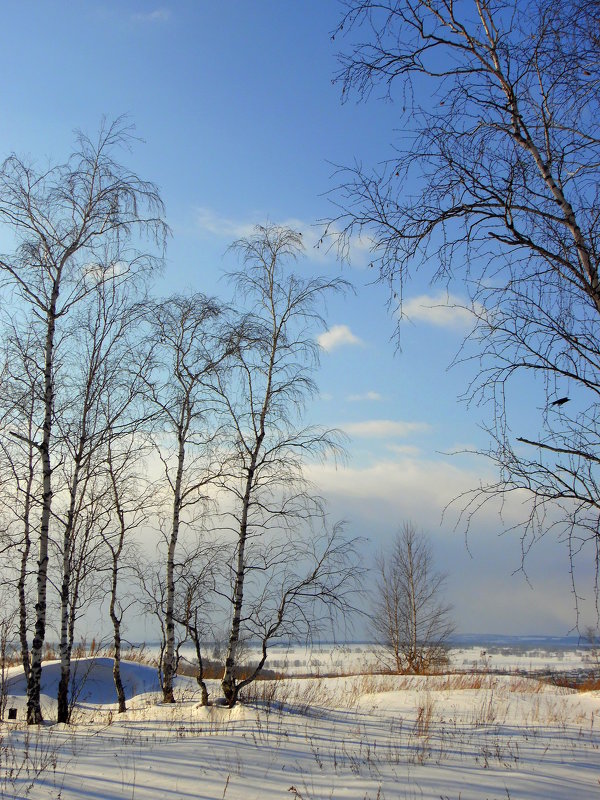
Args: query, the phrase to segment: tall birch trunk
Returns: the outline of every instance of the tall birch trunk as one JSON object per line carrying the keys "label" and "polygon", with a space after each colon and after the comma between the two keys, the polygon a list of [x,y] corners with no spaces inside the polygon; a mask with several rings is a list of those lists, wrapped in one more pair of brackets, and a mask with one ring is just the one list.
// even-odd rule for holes
{"label": "tall birch trunk", "polygon": [[252,464],[247,473],[239,535],[234,593],[234,600],[232,620],[226,655],[224,674],[221,683],[223,694],[228,705],[232,707],[237,702],[236,679],[237,650],[239,643],[245,573],[245,548],[248,530],[248,517],[254,474],[255,457]]}
{"label": "tall birch trunk", "polygon": [[125,693],[120,670],[121,660],[121,618],[117,612],[117,601],[119,564],[124,545],[126,528],[124,512],[122,508],[113,465],[111,448],[109,444],[108,459],[109,471],[117,517],[119,522],[119,533],[116,547],[110,547],[111,553],[111,584],[109,608],[109,614],[113,628],[113,677],[118,703],[118,713],[123,713],[127,710]]}
{"label": "tall birch trunk", "polygon": [[117,696],[118,704],[118,713],[123,713],[127,710],[125,693],[120,670],[121,660],[121,643],[120,620],[116,612],[117,570],[113,568],[109,614],[113,625],[113,679]]}
{"label": "tall birch trunk", "polygon": [[59,650],[60,656],[60,679],[57,694],[57,723],[68,723],[70,714],[68,696],[71,668],[72,638],[69,631],[73,629],[74,620],[70,619],[73,615],[73,607],[70,614],[71,565],[71,552],[76,514],[76,504],[84,438],[83,436],[80,441],[80,447],[75,459],[74,473],[70,493],[70,501],[66,524],[63,536],[62,578],[60,595],[61,605],[61,626]]}
{"label": "tall birch trunk", "polygon": [[236,669],[243,602],[244,584],[246,571],[245,558],[245,549],[248,533],[248,516],[251,503],[258,460],[265,436],[265,427],[267,415],[270,407],[274,364],[278,347],[280,330],[273,307],[273,327],[268,366],[266,371],[267,377],[264,397],[255,433],[256,438],[251,453],[250,464],[247,469],[240,524],[233,602],[233,613],[223,678],[221,684],[226,703],[231,707],[237,702],[238,690],[236,686]]}
{"label": "tall birch trunk", "polygon": [[166,634],[165,651],[163,661],[163,703],[175,703],[173,687],[175,672],[175,630],[174,607],[175,594],[174,577],[174,563],[176,547],[179,533],[182,498],[181,496],[184,465],[185,459],[185,436],[182,425],[178,434],[178,454],[176,478],[174,488],[172,522],[169,540],[166,570],[166,593],[165,626]]}
{"label": "tall birch trunk", "polygon": [[238,690],[236,686],[236,676],[237,652],[239,643],[246,569],[245,558],[245,550],[248,534],[248,516],[251,503],[258,457],[262,446],[265,434],[265,421],[270,397],[271,379],[276,349],[276,340],[272,349],[269,367],[267,387],[261,412],[258,433],[246,476],[245,488],[243,496],[238,545],[232,621],[226,656],[224,673],[221,684],[224,697],[228,705],[232,707],[237,702]]}
{"label": "tall birch trunk", "polygon": [[46,331],[44,369],[44,419],[40,449],[42,468],[42,483],[43,487],[39,542],[39,552],[37,576],[37,593],[35,631],[31,651],[31,664],[27,703],[27,724],[41,724],[43,720],[40,697],[41,689],[42,659],[46,625],[49,531],[52,508],[52,470],[50,452],[54,407],[54,389],[53,385],[54,347],[60,279],[60,269],[54,280],[49,308],[46,317]]}

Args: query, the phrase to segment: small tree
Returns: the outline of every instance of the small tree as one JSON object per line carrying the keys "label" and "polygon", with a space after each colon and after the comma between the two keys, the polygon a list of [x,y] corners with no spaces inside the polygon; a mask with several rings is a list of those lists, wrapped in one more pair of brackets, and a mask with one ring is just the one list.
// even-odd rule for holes
{"label": "small tree", "polygon": [[417,531],[411,523],[405,523],[396,536],[389,551],[381,554],[377,559],[378,583],[372,618],[377,643],[382,647],[381,661],[385,666],[399,672],[421,674],[440,664],[447,662],[446,645],[454,629],[451,617],[451,607],[442,601],[446,574],[434,571],[432,549],[425,535]]}
{"label": "small tree", "polygon": [[134,603],[133,597],[122,586],[128,575],[135,574],[133,562],[137,557],[133,534],[147,522],[153,507],[154,485],[142,482],[141,475],[145,450],[136,431],[126,436],[120,436],[108,442],[106,456],[107,503],[105,519],[100,529],[106,553],[106,563],[104,570],[109,576],[105,582],[109,616],[112,624],[113,678],[118,701],[119,714],[127,711],[125,691],[121,675],[122,628],[124,615]]}
{"label": "small tree", "polygon": [[173,619],[182,628],[194,647],[196,662],[196,681],[201,692],[201,705],[208,706],[208,690],[204,676],[205,662],[202,650],[202,642],[206,641],[207,635],[214,635],[212,624],[215,616],[214,595],[217,568],[220,558],[221,547],[208,542],[200,533],[195,543],[190,547],[183,548],[179,560],[174,563],[173,583],[176,590],[173,607]]}
{"label": "small tree", "polygon": [[267,659],[269,646],[279,641],[310,641],[327,630],[335,630],[335,624],[345,618],[349,612],[358,613],[355,600],[361,587],[358,549],[359,539],[346,539],[342,523],[337,523],[332,530],[327,529],[324,518],[304,530],[292,530],[263,548],[261,562],[255,555],[252,561],[253,572],[249,594],[246,598],[245,636],[260,647],[258,661],[248,668],[246,676],[236,681],[230,705],[235,703],[241,691],[259,676]]}

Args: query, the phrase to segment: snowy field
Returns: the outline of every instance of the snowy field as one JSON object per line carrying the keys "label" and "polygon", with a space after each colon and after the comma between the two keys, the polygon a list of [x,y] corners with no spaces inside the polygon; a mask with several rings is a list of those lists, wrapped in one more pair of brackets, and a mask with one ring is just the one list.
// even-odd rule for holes
{"label": "snowy field", "polygon": [[[106,798],[189,800],[324,800],[348,798],[355,800],[551,800],[586,800],[600,796],[600,693],[563,689],[515,674],[472,673],[419,677],[365,675],[299,678],[256,683],[252,697],[232,710],[220,706],[200,707],[194,680],[178,678],[178,703],[172,707],[160,704],[154,669],[130,662],[123,667],[130,710],[121,716],[115,712],[110,659],[79,662],[79,675],[87,675],[71,727],[49,723],[29,730],[23,723],[25,706],[22,676],[17,668],[11,671],[8,706],[17,708],[17,721],[0,725],[0,797],[102,800]],[[44,711],[47,721],[56,717],[57,664],[51,661],[43,667]]]}
{"label": "snowy field", "polygon": [[[461,645],[450,648],[448,652],[450,668],[457,671],[487,670],[511,672],[567,672],[586,669],[589,659],[589,650],[584,647],[551,645],[545,640],[543,645],[488,644],[482,645]],[[265,667],[272,670],[297,675],[330,675],[371,672],[382,666],[374,644],[355,644],[339,645],[325,644],[306,647],[276,646],[272,648]]]}

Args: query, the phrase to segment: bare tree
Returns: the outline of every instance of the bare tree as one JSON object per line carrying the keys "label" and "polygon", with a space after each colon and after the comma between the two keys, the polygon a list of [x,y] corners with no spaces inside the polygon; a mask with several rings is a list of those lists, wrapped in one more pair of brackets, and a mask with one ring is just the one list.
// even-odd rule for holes
{"label": "bare tree", "polygon": [[175,564],[173,581],[176,593],[174,600],[173,617],[175,621],[186,633],[193,645],[196,659],[196,680],[201,692],[201,705],[208,706],[208,689],[204,677],[205,665],[203,651],[203,641],[214,637],[214,620],[216,615],[215,592],[219,565],[222,560],[222,545],[208,542],[204,532],[200,531],[194,544],[184,547]]}
{"label": "bare tree", "polygon": [[61,677],[58,688],[58,722],[67,722],[70,709],[68,694],[76,618],[84,598],[84,589],[89,588],[84,600],[89,603],[94,598],[94,589],[99,589],[98,572],[101,544],[107,540],[101,534],[105,517],[106,495],[114,500],[114,487],[107,488],[102,478],[111,445],[140,425],[131,418],[131,407],[141,387],[140,372],[146,359],[142,350],[136,359],[132,355],[133,342],[130,332],[142,323],[142,304],[130,301],[130,282],[119,275],[118,281],[104,279],[73,314],[75,322],[69,338],[70,347],[69,374],[62,377],[57,397],[69,396],[57,415],[56,431],[62,442],[62,491],[55,490],[54,526],[60,528],[60,639]]}
{"label": "bare tree", "polygon": [[295,260],[303,249],[301,234],[288,228],[268,225],[257,227],[253,236],[234,243],[233,248],[241,257],[243,268],[230,276],[248,314],[236,359],[227,375],[214,387],[224,406],[233,445],[225,487],[233,504],[231,529],[235,537],[235,550],[231,565],[231,620],[222,687],[226,701],[232,706],[237,698],[236,673],[241,632],[245,619],[244,594],[247,576],[266,559],[273,536],[279,531],[299,530],[312,519],[322,517],[322,505],[303,477],[303,459],[336,452],[339,437],[335,431],[303,426],[301,416],[303,404],[316,390],[311,376],[318,356],[313,327],[320,321],[319,305],[329,292],[342,290],[346,284],[339,279],[316,278],[304,279],[288,270],[288,262]]}
{"label": "bare tree", "polygon": [[[162,560],[152,560],[140,558],[135,565],[135,572],[140,591],[137,602],[145,616],[151,615],[157,622],[160,634],[157,667],[159,685],[162,691],[164,683],[164,662],[167,640],[167,634],[165,622],[166,618],[166,584]],[[173,629],[173,674],[176,674],[179,658],[179,650],[185,639],[176,638],[177,631],[174,624]]]}
{"label": "bare tree", "polygon": [[31,615],[31,582],[32,568],[30,554],[37,535],[36,522],[38,509],[34,501],[40,494],[40,455],[35,443],[39,436],[40,380],[33,355],[35,351],[34,331],[28,330],[22,337],[16,328],[12,327],[5,340],[5,359],[10,368],[5,370],[1,396],[3,434],[0,438],[2,477],[2,490],[0,497],[5,523],[5,530],[2,537],[2,552],[9,554],[4,571],[4,581],[16,588],[19,611],[19,635],[21,659],[27,687],[30,679],[30,651],[29,642]]}
{"label": "bare tree", "polygon": [[243,623],[246,637],[259,647],[258,660],[246,668],[246,675],[236,681],[233,698],[227,698],[230,705],[235,704],[241,692],[259,676],[267,660],[269,646],[278,641],[303,641],[308,643],[323,633],[335,634],[337,627],[345,624],[350,613],[358,614],[356,601],[361,588],[361,574],[359,568],[358,539],[347,539],[341,522],[328,531],[324,519],[316,519],[313,524],[290,530],[272,540],[262,548],[262,558],[258,560],[256,552],[249,562]]}
{"label": "bare tree", "polygon": [[416,531],[412,523],[405,523],[396,536],[390,548],[377,558],[377,572],[378,576],[372,621],[377,643],[381,648],[381,660],[385,667],[399,673],[406,672],[421,674],[447,662],[447,643],[454,629],[451,617],[451,607],[443,602],[443,593],[446,575],[434,570],[432,549],[425,535]]}
{"label": "bare tree", "polygon": [[[151,266],[153,258],[125,246],[133,234],[150,233],[162,242],[167,231],[162,220],[162,205],[155,186],[140,179],[114,160],[114,151],[130,142],[131,136],[121,119],[110,125],[103,125],[96,142],[79,133],[75,150],[68,162],[40,171],[13,155],[0,168],[0,221],[9,228],[17,243],[14,255],[0,257],[0,271],[17,304],[29,312],[29,323],[37,328],[38,356],[34,359],[43,387],[39,428],[41,437],[33,442],[40,455],[42,479],[41,495],[37,497],[39,520],[35,625],[30,661],[27,720],[31,724],[41,723],[40,688],[42,653],[45,639],[50,526],[52,517],[57,375],[60,330],[71,311],[101,283]],[[107,250],[118,258],[106,258]]]}
{"label": "bare tree", "polygon": [[[570,543],[571,563],[586,541],[593,542],[597,559],[600,525],[598,399],[600,392],[598,317],[600,311],[598,190],[600,174],[600,140],[596,123],[600,109],[598,4],[567,0],[522,3],[515,0],[472,0],[455,4],[446,0],[395,0],[389,3],[348,0],[340,30],[367,30],[366,39],[341,56],[340,80],[344,96],[368,97],[377,86],[398,101],[406,120],[395,154],[376,169],[357,165],[343,171],[336,195],[339,211],[328,232],[341,231],[340,248],[346,255],[355,235],[369,237],[381,279],[391,283],[393,304],[400,303],[405,280],[418,265],[430,266],[430,275],[447,280],[462,277],[470,291],[475,328],[462,357],[475,359],[477,374],[465,398],[491,400],[494,410],[489,455],[499,468],[499,481],[474,494],[468,515],[489,497],[525,491],[531,501],[523,521],[526,535],[537,536],[555,525]],[[519,436],[512,435],[510,413],[511,389],[520,392],[526,380],[540,408],[539,423]]]}
{"label": "bare tree", "polygon": [[154,498],[155,486],[143,480],[140,475],[144,460],[143,438],[134,424],[133,430],[115,435],[114,429],[106,447],[105,476],[107,487],[105,498],[105,515],[100,525],[100,533],[108,556],[107,563],[102,570],[109,575],[108,602],[108,611],[113,630],[113,677],[117,697],[119,714],[126,711],[126,697],[121,675],[122,630],[124,615],[134,603],[134,599],[123,590],[124,577],[136,575],[132,563],[137,557],[133,534],[148,522],[155,505]]}
{"label": "bare tree", "polygon": [[158,431],[156,451],[162,463],[171,509],[170,521],[164,523],[162,531],[166,546],[165,583],[165,650],[163,660],[162,685],[164,702],[174,703],[173,684],[176,663],[174,603],[175,599],[175,565],[177,544],[182,528],[194,526],[194,514],[199,513],[206,502],[208,488],[222,472],[221,456],[217,449],[219,442],[219,426],[214,415],[214,399],[209,385],[233,348],[230,328],[223,324],[224,311],[217,302],[198,293],[188,297],[178,296],[153,305],[150,312],[151,337],[156,343],[156,379],[147,385],[149,399],[158,410]]}

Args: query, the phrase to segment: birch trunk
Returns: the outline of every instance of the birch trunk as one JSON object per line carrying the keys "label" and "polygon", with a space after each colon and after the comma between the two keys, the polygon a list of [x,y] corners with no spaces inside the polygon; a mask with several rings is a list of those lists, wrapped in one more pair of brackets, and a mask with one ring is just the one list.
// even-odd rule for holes
{"label": "birch trunk", "polygon": [[53,369],[54,365],[54,347],[60,279],[60,269],[53,282],[51,298],[46,317],[46,332],[44,366],[44,420],[40,450],[42,466],[43,488],[39,543],[39,552],[37,576],[37,593],[35,631],[31,651],[31,664],[27,703],[27,724],[41,724],[43,720],[40,698],[43,648],[45,640],[47,599],[48,555],[49,533],[52,508],[52,470],[50,452],[54,407]]}
{"label": "birch trunk", "polygon": [[208,692],[206,684],[204,680],[204,668],[200,643],[200,639],[198,635],[197,627],[189,626],[188,631],[194,643],[198,667],[196,678],[197,683],[201,690],[201,706],[208,706]]}
{"label": "birch trunk", "polygon": [[72,637],[69,632],[73,627],[73,621],[69,621],[73,614],[73,608],[70,612],[71,566],[71,558],[72,540],[76,516],[76,504],[84,438],[83,436],[80,441],[80,448],[76,456],[73,480],[70,492],[70,502],[63,539],[62,579],[61,588],[61,627],[59,651],[60,655],[60,678],[57,695],[57,723],[69,723],[69,708],[68,695],[71,667]]}
{"label": "birch trunk", "polygon": [[178,436],[178,454],[176,478],[174,487],[172,523],[169,541],[166,571],[166,597],[165,620],[166,639],[163,666],[163,703],[175,703],[173,688],[175,673],[175,630],[174,607],[175,597],[174,574],[174,563],[176,547],[179,533],[182,498],[182,483],[185,458],[185,435],[180,428]]}
{"label": "birch trunk", "polygon": [[235,582],[234,587],[234,601],[232,621],[226,656],[224,673],[221,684],[224,697],[229,707],[235,705],[237,698],[235,669],[237,661],[237,651],[239,642],[245,574],[245,548],[248,530],[248,516],[255,469],[256,456],[253,456],[252,464],[247,473],[239,535]]}
{"label": "birch trunk", "polygon": [[118,703],[118,713],[123,713],[127,710],[125,693],[120,671],[121,655],[121,618],[117,613],[117,599],[119,564],[125,540],[125,518],[118,491],[112,459],[112,453],[109,445],[109,469],[116,511],[119,522],[119,534],[116,548],[110,547],[111,553],[111,586],[109,608],[109,614],[113,627],[113,677]]}
{"label": "birch trunk", "polygon": [[[255,475],[259,457],[265,436],[266,419],[271,404],[273,372],[279,342],[280,324],[277,320],[275,308],[272,303],[273,298],[271,294],[272,328],[269,357],[266,373],[266,386],[257,426],[252,407],[251,412],[255,426],[255,439],[251,452],[251,459],[247,470],[245,488],[243,497],[238,546],[232,622],[227,650],[224,673],[221,685],[226,702],[231,707],[236,704],[238,694],[235,671],[239,641],[246,567],[245,562],[245,549],[248,533],[248,516],[254,489]],[[249,372],[249,399],[252,404],[252,378]]]}

